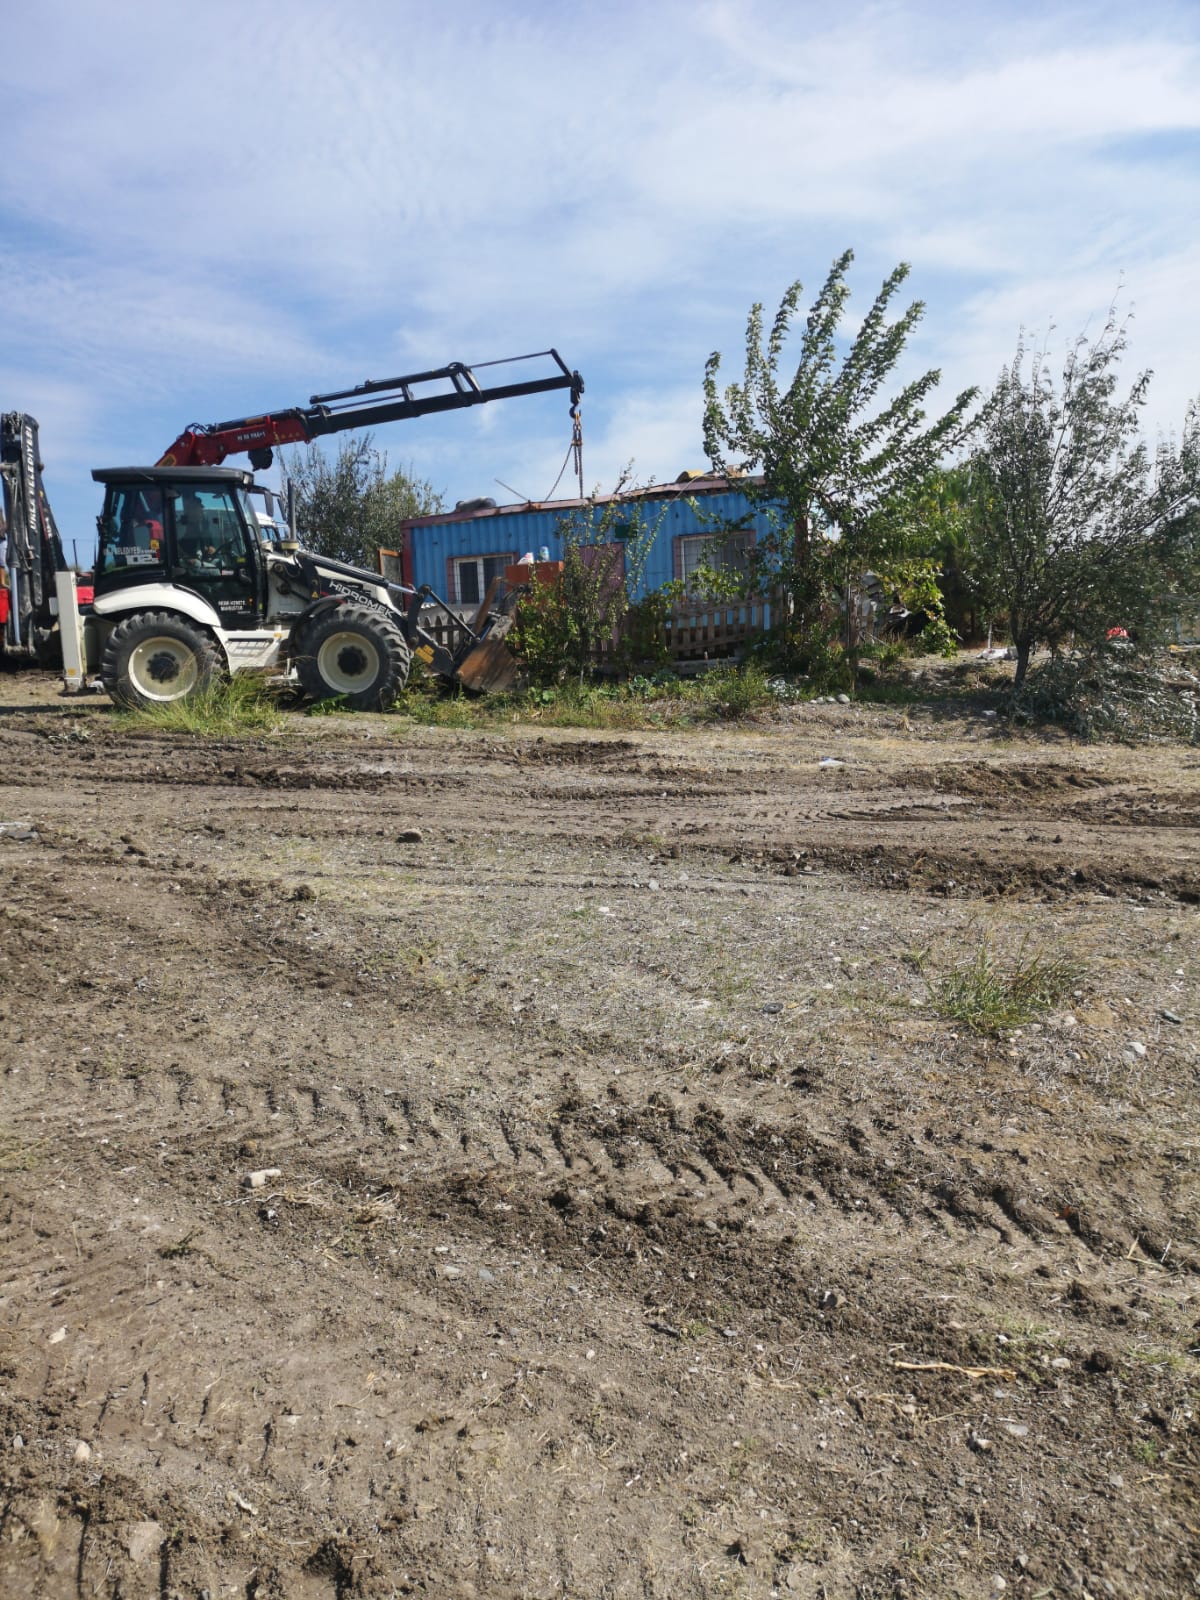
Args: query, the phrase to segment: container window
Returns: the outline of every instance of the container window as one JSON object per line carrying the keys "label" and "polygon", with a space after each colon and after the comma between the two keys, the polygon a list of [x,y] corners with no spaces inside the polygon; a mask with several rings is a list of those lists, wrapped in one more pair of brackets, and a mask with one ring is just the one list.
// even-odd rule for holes
{"label": "container window", "polygon": [[463,605],[477,605],[481,603],[493,578],[498,576],[503,577],[506,567],[515,562],[515,553],[509,553],[459,558],[454,561],[454,588],[456,601]]}
{"label": "container window", "polygon": [[748,575],[750,553],[754,543],[754,535],[750,531],[723,535],[681,535],[677,540],[677,574],[689,589],[695,587],[693,580],[698,569],[705,566],[731,576],[744,577]]}

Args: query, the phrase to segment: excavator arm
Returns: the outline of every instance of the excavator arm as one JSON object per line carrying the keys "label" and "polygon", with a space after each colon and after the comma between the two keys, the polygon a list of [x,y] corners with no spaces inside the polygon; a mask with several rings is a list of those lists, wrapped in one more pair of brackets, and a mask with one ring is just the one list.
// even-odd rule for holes
{"label": "excavator arm", "polygon": [[[220,464],[229,455],[247,451],[253,468],[270,467],[274,446],[305,443],[321,436],[520,396],[569,389],[573,414],[585,387],[579,372],[569,370],[556,350],[551,350],[479,364],[474,368],[455,362],[442,368],[390,379],[369,381],[350,389],[312,396],[309,405],[210,425],[194,425],[185,430],[159,459],[158,466],[208,466]],[[556,370],[542,377],[498,383],[480,379],[476,373],[525,361],[550,359]]]}

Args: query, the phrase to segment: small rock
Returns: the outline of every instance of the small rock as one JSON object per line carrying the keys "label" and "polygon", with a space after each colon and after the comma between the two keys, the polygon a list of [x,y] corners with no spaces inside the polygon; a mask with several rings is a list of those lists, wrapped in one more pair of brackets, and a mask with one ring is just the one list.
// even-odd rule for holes
{"label": "small rock", "polygon": [[265,1187],[267,1183],[281,1177],[281,1169],[274,1167],[269,1167],[247,1173],[243,1181],[245,1186],[251,1189],[259,1189]]}
{"label": "small rock", "polygon": [[1026,1437],[1029,1433],[1029,1429],[1027,1425],[1019,1423],[1010,1423],[1005,1425],[1008,1433],[1013,1437],[1022,1438]]}
{"label": "small rock", "polygon": [[67,1327],[64,1325],[50,1334],[48,1340],[48,1344],[55,1345],[64,1341],[67,1336]]}
{"label": "small rock", "polygon": [[1144,1043],[1137,1041],[1129,1041],[1126,1047],[1128,1051],[1137,1057],[1144,1057],[1147,1052],[1147,1048]]}
{"label": "small rock", "polygon": [[398,843],[407,844],[418,844],[423,842],[424,836],[423,831],[418,827],[410,827],[399,831],[396,837]]}
{"label": "small rock", "polygon": [[1160,1015],[1163,1020],[1176,1025],[1181,1025],[1183,1020],[1181,1016],[1170,1009],[1164,1008],[1160,1011]]}
{"label": "small rock", "polygon": [[991,1586],[994,1592],[998,1594],[1004,1592],[1007,1588],[1007,1582],[1001,1575],[997,1574],[992,1577]]}
{"label": "small rock", "polygon": [[15,1451],[23,1450],[25,1446],[25,1442],[22,1435],[18,1433],[13,1436],[12,1443],[12,1449]]}
{"label": "small rock", "polygon": [[0,826],[0,835],[6,838],[21,842],[36,841],[39,837],[36,829],[16,824]]}
{"label": "small rock", "polygon": [[773,1015],[781,1013],[784,1008],[782,1002],[770,1002],[763,1005],[761,1009],[764,1014]]}
{"label": "small rock", "polygon": [[90,1446],[86,1441],[81,1440],[77,1442],[73,1455],[73,1461],[77,1464],[81,1465],[86,1463],[92,1458],[92,1450]]}
{"label": "small rock", "polygon": [[970,1448],[978,1453],[984,1454],[991,1453],[993,1449],[992,1441],[979,1435],[973,1428],[968,1434],[967,1442]]}
{"label": "small rock", "polygon": [[462,1277],[462,1267],[451,1264],[446,1264],[443,1269],[443,1274],[446,1279],[457,1279]]}
{"label": "small rock", "polygon": [[841,693],[836,698],[838,704],[845,705],[850,704],[850,698],[846,693]]}
{"label": "small rock", "polygon": [[495,1274],[489,1269],[482,1266],[479,1270],[479,1277],[484,1283],[491,1284],[496,1282]]}
{"label": "small rock", "polygon": [[818,764],[820,768],[836,768],[841,767],[844,763],[836,758],[826,757],[820,759]]}
{"label": "small rock", "polygon": [[647,886],[650,891],[657,891],[661,888],[658,880],[654,878],[649,878]]}
{"label": "small rock", "polygon": [[1119,1489],[1124,1488],[1124,1476],[1118,1473],[1114,1473],[1109,1476],[1108,1481],[1111,1487]]}
{"label": "small rock", "polygon": [[1049,1364],[1051,1368],[1061,1370],[1068,1369],[1071,1364],[1068,1358],[1060,1356],[1052,1359]]}

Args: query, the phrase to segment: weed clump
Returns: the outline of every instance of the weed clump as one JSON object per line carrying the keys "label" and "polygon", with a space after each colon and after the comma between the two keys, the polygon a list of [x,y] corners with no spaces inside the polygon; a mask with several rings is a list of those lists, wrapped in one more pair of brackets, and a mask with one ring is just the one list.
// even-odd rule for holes
{"label": "weed clump", "polygon": [[1028,953],[1024,943],[1011,966],[1002,965],[985,939],[970,959],[930,986],[934,1006],[944,1018],[965,1024],[981,1034],[992,1036],[1040,1017],[1078,985],[1079,969],[1068,959]]}
{"label": "weed clump", "polygon": [[214,678],[180,700],[117,713],[118,724],[127,730],[217,738],[259,734],[276,731],[280,725],[278,698],[273,687],[254,674],[242,672],[229,679]]}

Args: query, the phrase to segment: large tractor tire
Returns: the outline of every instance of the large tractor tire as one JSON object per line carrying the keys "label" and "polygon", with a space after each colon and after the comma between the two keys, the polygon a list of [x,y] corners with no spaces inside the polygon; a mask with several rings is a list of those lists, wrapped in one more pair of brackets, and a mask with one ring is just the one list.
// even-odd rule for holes
{"label": "large tractor tire", "polygon": [[190,621],[168,612],[141,612],[123,618],[109,634],[101,654],[100,673],[105,690],[117,704],[132,710],[181,701],[210,683],[220,668],[219,652],[211,637]]}
{"label": "large tractor tire", "polygon": [[339,698],[354,710],[377,711],[388,709],[406,685],[411,667],[410,648],[398,624],[368,607],[351,603],[339,606],[300,626],[293,652],[301,687],[307,696],[316,701]]}

